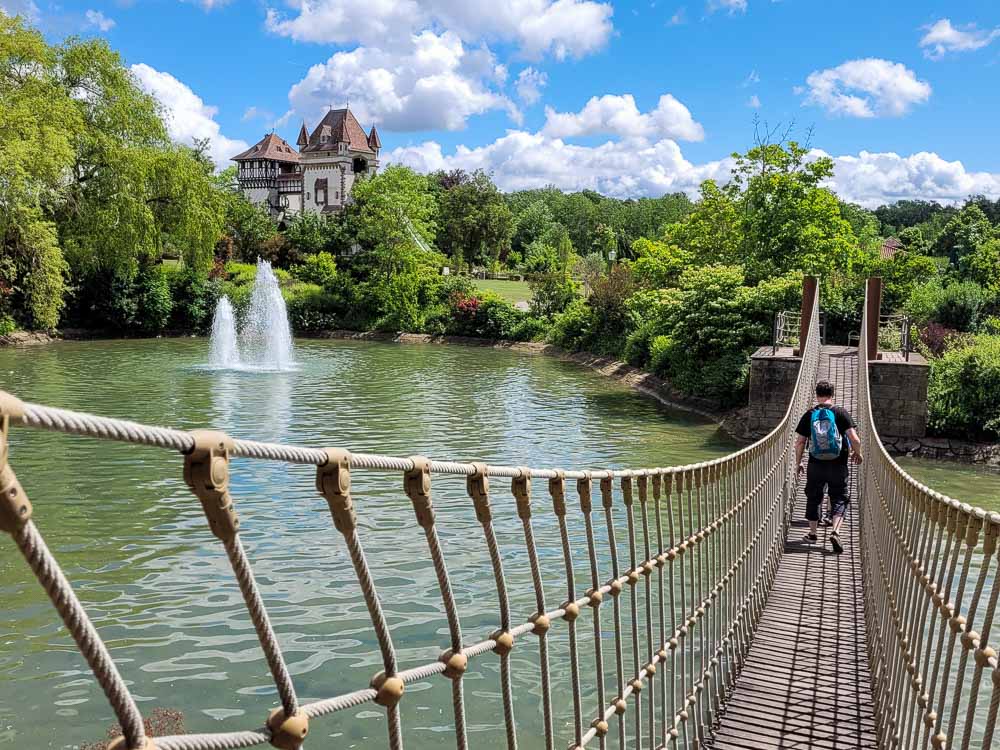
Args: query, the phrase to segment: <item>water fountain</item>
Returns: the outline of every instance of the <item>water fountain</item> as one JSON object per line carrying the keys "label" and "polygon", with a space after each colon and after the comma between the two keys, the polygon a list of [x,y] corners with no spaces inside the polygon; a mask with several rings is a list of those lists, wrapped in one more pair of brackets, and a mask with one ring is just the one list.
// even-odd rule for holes
{"label": "water fountain", "polygon": [[257,270],[249,304],[237,338],[233,307],[225,295],[220,299],[215,312],[210,345],[210,366],[226,368],[262,370],[287,370],[294,364],[292,339],[285,303],[276,277],[269,261],[258,260]]}
{"label": "water fountain", "polygon": [[240,363],[240,357],[237,342],[234,311],[231,303],[227,296],[223,295],[217,305],[213,319],[210,346],[209,365],[214,368],[229,368],[238,367]]}

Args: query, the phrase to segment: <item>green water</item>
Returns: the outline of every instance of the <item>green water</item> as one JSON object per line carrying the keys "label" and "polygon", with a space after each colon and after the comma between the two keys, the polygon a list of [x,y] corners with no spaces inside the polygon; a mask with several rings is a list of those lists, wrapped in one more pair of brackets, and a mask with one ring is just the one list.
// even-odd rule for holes
{"label": "green water", "polygon": [[[579,468],[671,465],[700,460],[733,450],[714,425],[694,416],[668,411],[579,366],[543,357],[460,347],[298,341],[296,372],[264,374],[210,372],[198,367],[207,357],[207,341],[190,340],[66,343],[32,349],[0,350],[0,386],[27,400],[186,429],[212,426],[238,437],[393,454]],[[34,519],[102,634],[144,712],[158,706],[183,710],[188,731],[226,731],[259,727],[277,698],[221,545],[209,533],[199,505],[183,486],[180,457],[167,451],[16,428],[10,460],[35,506]],[[231,481],[248,553],[303,703],[363,688],[382,666],[366,610],[340,536],[333,531],[326,504],[315,493],[311,468],[236,459]],[[0,539],[0,746],[62,749],[101,739],[113,718],[107,704],[37,583],[10,541]],[[426,544],[396,474],[354,473],[361,534],[404,669],[434,660],[447,644],[447,628]],[[460,478],[434,477],[435,504],[466,642],[480,641],[497,627],[495,587],[483,538]],[[450,686],[443,677],[408,686],[401,712],[409,748],[453,745]],[[490,653],[473,661],[465,680],[469,732],[473,747],[504,747],[496,658]],[[535,609],[521,533],[505,483],[494,482],[494,506],[516,623]],[[385,746],[385,711],[370,704],[312,722],[309,748]],[[512,654],[519,737],[525,747],[539,746],[537,649],[532,638]],[[543,484],[536,483],[536,536],[553,584],[546,591],[550,608],[564,600],[559,539]],[[551,634],[557,736],[569,743],[570,705],[563,627]],[[569,514],[580,591],[589,579],[580,514]],[[585,675],[592,669],[592,653],[584,643],[580,659]],[[584,692],[588,715],[596,705],[592,682]],[[609,572],[607,555],[601,554],[602,578]]]}
{"label": "green water", "polygon": [[1000,470],[990,467],[965,465],[947,461],[901,457],[896,459],[901,467],[919,481],[941,493],[960,501],[992,511],[1000,511]]}

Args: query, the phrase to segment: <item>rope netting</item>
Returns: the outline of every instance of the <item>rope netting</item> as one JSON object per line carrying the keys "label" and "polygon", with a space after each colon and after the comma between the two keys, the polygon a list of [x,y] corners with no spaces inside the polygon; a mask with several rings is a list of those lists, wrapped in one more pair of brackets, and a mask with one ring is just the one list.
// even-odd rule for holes
{"label": "rope netting", "polygon": [[[729,455],[693,465],[626,470],[557,470],[404,458],[235,440],[221,432],[172,430],[22,402],[0,390],[0,529],[10,534],[50,598],[110,702],[124,735],[110,745],[117,750],[204,750],[270,745],[298,749],[308,734],[310,720],[372,702],[385,710],[389,748],[403,748],[405,732],[399,709],[408,685],[438,676],[450,681],[457,748],[469,746],[463,676],[491,653],[497,661],[507,748],[570,746],[703,747],[745,659],[780,560],[796,481],[792,443],[794,421],[810,404],[819,356],[818,314],[815,303],[796,388],[783,420],[763,440]],[[35,524],[32,507],[7,460],[7,438],[11,424],[176,450],[183,454],[185,482],[201,504],[210,529],[225,551],[274,683],[279,703],[261,727],[235,732],[147,737],[135,699]],[[240,523],[229,487],[232,457],[316,465],[316,491],[328,502],[333,525],[343,539],[378,645],[382,668],[365,686],[321,700],[301,703],[240,536]],[[414,666],[401,664],[378,586],[378,568],[369,565],[358,515],[365,511],[352,497],[352,472],[359,470],[398,475],[425,540],[449,634],[437,660]],[[469,639],[462,629],[445,547],[438,535],[432,477],[462,476],[488,551],[496,596],[487,606],[498,614],[493,631]],[[516,517],[530,574],[535,612],[518,617],[511,606],[511,560],[499,543],[493,522]],[[572,717],[564,738],[553,722],[552,630],[565,627]],[[537,655],[539,696],[517,696],[512,686],[513,654],[522,648]],[[518,736],[517,712],[540,711],[544,737]],[[560,549],[542,550],[534,537],[537,523],[552,520],[558,529]],[[565,591],[555,604],[544,583],[564,574]],[[583,523],[583,538],[568,533],[568,521]],[[509,493],[490,481],[509,478]]]}
{"label": "rope netting", "polygon": [[857,420],[861,436],[873,436],[861,474],[862,515],[861,546],[867,636],[879,746],[889,748],[993,748],[1000,697],[1000,680],[993,628],[999,593],[997,539],[1000,534],[1000,514],[986,512],[937,493],[910,477],[889,455],[878,437],[869,394],[867,320],[863,321],[859,355],[859,391]]}

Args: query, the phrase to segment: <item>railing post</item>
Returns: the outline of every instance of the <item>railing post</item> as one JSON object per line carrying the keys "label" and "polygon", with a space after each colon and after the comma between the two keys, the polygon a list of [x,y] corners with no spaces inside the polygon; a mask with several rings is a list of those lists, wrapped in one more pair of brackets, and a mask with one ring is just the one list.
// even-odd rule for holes
{"label": "railing post", "polygon": [[804,276],[801,307],[800,326],[798,344],[793,353],[796,357],[800,355],[809,332],[812,314],[816,297],[818,285],[818,278],[814,276]]}
{"label": "railing post", "polygon": [[866,297],[866,327],[867,349],[866,356],[869,361],[876,360],[878,356],[878,342],[882,287],[882,279],[878,277],[871,277],[867,280]]}

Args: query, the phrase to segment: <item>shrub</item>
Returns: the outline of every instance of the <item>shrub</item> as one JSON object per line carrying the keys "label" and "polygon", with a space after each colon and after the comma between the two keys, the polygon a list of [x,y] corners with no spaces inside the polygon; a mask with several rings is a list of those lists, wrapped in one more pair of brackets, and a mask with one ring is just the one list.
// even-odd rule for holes
{"label": "shrub", "polygon": [[972,331],[976,329],[981,313],[989,301],[989,296],[981,287],[972,282],[951,283],[945,288],[937,310],[937,321],[945,325],[961,331]]}
{"label": "shrub", "polygon": [[584,349],[596,322],[594,313],[591,307],[581,299],[572,303],[560,314],[556,316],[550,329],[548,337],[550,342],[568,351],[572,351]]}
{"label": "shrub", "polygon": [[219,297],[221,287],[219,283],[211,281],[193,269],[185,268],[168,275],[171,295],[173,299],[173,307],[169,325],[172,330],[203,333],[210,327],[215,305]]}
{"label": "shrub", "polygon": [[292,267],[291,272],[294,277],[304,282],[324,287],[332,286],[337,277],[337,266],[333,255],[327,252],[320,252],[313,255],[307,256],[302,264]]}
{"label": "shrub", "polygon": [[938,432],[965,437],[970,435],[994,440],[1000,437],[1000,336],[976,336],[961,345],[948,349],[941,358],[933,360],[928,393],[930,425]]}
{"label": "shrub", "polygon": [[983,320],[980,326],[980,332],[987,335],[1000,336],[1000,317],[996,316],[991,316]]}
{"label": "shrub", "polygon": [[544,328],[544,322],[537,319],[518,309],[505,300],[493,294],[485,294],[481,296],[466,296],[459,294],[453,297],[451,303],[451,318],[446,327],[446,332],[453,335],[459,335],[498,340],[527,340],[537,337]]}
{"label": "shrub", "polygon": [[935,322],[947,327],[961,331],[974,331],[977,327],[980,319],[991,300],[991,295],[978,285],[972,282],[954,282],[945,287],[934,281],[915,287],[904,306],[905,311],[919,326]]}
{"label": "shrub", "polygon": [[301,284],[290,288],[285,294],[289,323],[295,332],[316,332],[338,328],[340,324],[338,299],[318,284]]}
{"label": "shrub", "polygon": [[6,336],[14,332],[17,328],[15,321],[10,315],[0,315],[0,336]]}
{"label": "shrub", "polygon": [[532,291],[530,305],[533,315],[550,319],[562,311],[579,296],[577,285],[568,274],[557,272],[540,275],[528,283]]}
{"label": "shrub", "polygon": [[904,305],[904,312],[918,325],[925,325],[936,319],[937,313],[942,301],[944,290],[940,283],[936,281],[931,281],[914,288]]}
{"label": "shrub", "polygon": [[173,306],[173,299],[167,275],[161,265],[150,265],[140,270],[134,284],[134,295],[136,299],[136,310],[132,328],[146,334],[158,334],[163,332],[169,323]]}
{"label": "shrub", "polygon": [[960,332],[937,323],[930,323],[920,330],[918,336],[919,347],[925,356],[939,357],[957,340],[964,338]]}

